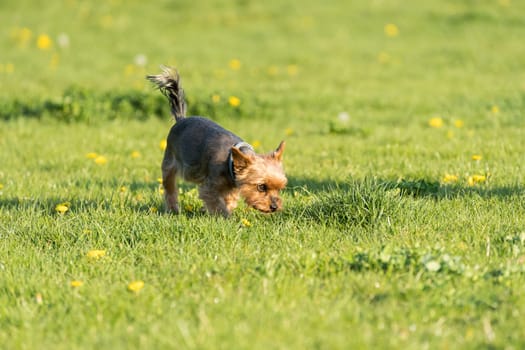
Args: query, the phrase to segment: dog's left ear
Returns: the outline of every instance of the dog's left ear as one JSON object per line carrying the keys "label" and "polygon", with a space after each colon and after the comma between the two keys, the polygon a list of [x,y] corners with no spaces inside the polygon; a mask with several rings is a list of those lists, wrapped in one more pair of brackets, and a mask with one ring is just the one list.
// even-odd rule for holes
{"label": "dog's left ear", "polygon": [[276,150],[272,153],[272,157],[278,161],[280,161],[282,160],[282,156],[286,145],[285,141],[281,141],[281,142]]}

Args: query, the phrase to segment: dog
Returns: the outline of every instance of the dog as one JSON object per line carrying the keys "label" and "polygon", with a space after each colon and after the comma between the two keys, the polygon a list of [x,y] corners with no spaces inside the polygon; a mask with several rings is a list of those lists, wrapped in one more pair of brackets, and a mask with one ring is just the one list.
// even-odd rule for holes
{"label": "dog", "polygon": [[243,197],[247,205],[264,213],[272,213],[281,210],[283,205],[280,193],[286,186],[287,180],[283,168],[282,160],[285,147],[284,141],[271,153],[262,155],[256,153],[251,145],[245,142],[238,136],[206,118],[197,116],[186,117],[186,104],[179,74],[174,68],[162,67],[162,73],[158,75],[148,75],[146,78],[153,83],[168,100],[175,123],[167,136],[167,145],[161,165],[166,209],[168,212],[179,213],[177,177],[198,184],[199,198],[203,201],[205,210],[211,214],[229,217],[238,204],[239,197]]}

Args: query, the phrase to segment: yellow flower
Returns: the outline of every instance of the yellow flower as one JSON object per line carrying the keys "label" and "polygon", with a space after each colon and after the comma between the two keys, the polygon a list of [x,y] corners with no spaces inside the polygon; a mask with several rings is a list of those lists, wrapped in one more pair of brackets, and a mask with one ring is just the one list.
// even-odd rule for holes
{"label": "yellow flower", "polygon": [[241,221],[242,226],[245,227],[251,227],[252,225],[247,219],[243,218]]}
{"label": "yellow flower", "polygon": [[120,192],[123,193],[127,192],[127,190],[128,190],[126,186],[121,186],[119,189]]}
{"label": "yellow flower", "polygon": [[164,187],[161,185],[163,184],[159,185],[158,191],[160,195],[164,195]]}
{"label": "yellow flower", "polygon": [[132,292],[137,293],[144,288],[144,282],[140,280],[138,280],[129,283],[127,289]]}
{"label": "yellow flower", "polygon": [[159,177],[158,179],[157,177],[157,181],[160,185],[161,184],[163,183],[163,179]]}
{"label": "yellow flower", "polygon": [[294,64],[291,64],[287,66],[287,72],[289,76],[293,76],[297,75],[298,71],[298,66]]}
{"label": "yellow flower", "polygon": [[239,98],[235,96],[230,96],[228,100],[228,103],[233,107],[237,107],[239,106],[241,102]]}
{"label": "yellow flower", "polygon": [[41,50],[46,50],[50,49],[52,45],[52,41],[50,37],[49,36],[45,34],[42,34],[38,36],[37,41],[37,47]]}
{"label": "yellow flower", "polygon": [[94,160],[95,163],[99,165],[103,165],[107,163],[107,158],[103,156],[97,156]]}
{"label": "yellow flower", "polygon": [[277,66],[273,65],[269,67],[268,66],[267,72],[269,75],[274,76],[278,74],[279,72],[279,68]]}
{"label": "yellow flower", "polygon": [[134,159],[141,157],[141,153],[137,151],[133,151],[131,154],[131,158],[135,158]]}
{"label": "yellow flower", "polygon": [[289,127],[290,128],[286,128],[285,131],[286,136],[291,136],[294,132],[294,130],[293,129]]}
{"label": "yellow flower", "polygon": [[59,214],[63,214],[68,211],[69,207],[69,203],[62,203],[57,205],[56,204],[55,211],[58,212]]}
{"label": "yellow flower", "polygon": [[90,250],[86,255],[88,258],[93,259],[99,259],[105,256],[106,254],[106,250]]}
{"label": "yellow flower", "polygon": [[493,105],[491,108],[491,112],[494,114],[499,114],[500,112],[500,110],[498,106],[497,105]]}
{"label": "yellow flower", "polygon": [[60,56],[56,53],[54,53],[51,58],[49,65],[50,68],[54,70],[55,69],[57,68],[60,60]]}
{"label": "yellow flower", "polygon": [[94,159],[98,157],[98,154],[94,152],[89,152],[91,153],[87,153],[86,156],[86,157],[90,159]]}
{"label": "yellow flower", "polygon": [[133,64],[127,64],[124,68],[124,75],[126,76],[130,76],[134,74],[135,74],[135,65]]}
{"label": "yellow flower", "polygon": [[241,66],[241,63],[239,59],[232,59],[231,61],[230,59],[229,65],[230,69],[235,70],[239,70]]}
{"label": "yellow flower", "polygon": [[110,15],[105,15],[101,17],[99,23],[101,27],[107,29],[112,27],[113,23],[113,17]]}
{"label": "yellow flower", "polygon": [[150,207],[149,210],[150,213],[153,214],[157,213],[158,211],[159,210],[155,207]]}
{"label": "yellow flower", "polygon": [[384,27],[384,32],[386,36],[391,37],[395,37],[399,35],[399,31],[398,27],[394,24],[393,24],[389,23],[391,24],[386,24]]}
{"label": "yellow flower", "polygon": [[162,151],[166,150],[167,146],[167,140],[162,140],[159,144],[159,146]]}
{"label": "yellow flower", "polygon": [[443,183],[453,183],[458,181],[458,176],[456,175],[449,174],[445,174],[445,176],[443,178]]}
{"label": "yellow flower", "polygon": [[84,283],[82,281],[76,280],[74,280],[70,282],[70,286],[74,288],[76,288],[81,287]]}
{"label": "yellow flower", "polygon": [[253,145],[251,146],[255,149],[257,149],[261,146],[261,142],[259,140],[254,140],[251,144]]}
{"label": "yellow flower", "polygon": [[19,47],[27,47],[33,35],[32,31],[28,28],[24,27],[25,28],[13,28],[11,31],[11,38],[16,42]]}
{"label": "yellow flower", "polygon": [[482,159],[482,157],[483,156],[476,154],[472,156],[472,160],[477,161],[478,161]]}
{"label": "yellow flower", "polygon": [[390,55],[388,53],[384,52],[380,52],[377,57],[378,62],[382,64],[385,64],[389,62],[390,60]]}
{"label": "yellow flower", "polygon": [[6,74],[12,74],[14,72],[15,68],[14,64],[12,63],[6,63],[5,66],[6,67],[2,70],[4,70]]}
{"label": "yellow flower", "polygon": [[464,122],[461,120],[458,119],[454,120],[454,126],[457,128],[462,128],[464,126]]}
{"label": "yellow flower", "polygon": [[4,185],[0,183],[0,189],[1,191],[4,187]]}
{"label": "yellow flower", "polygon": [[486,176],[482,175],[476,175],[478,174],[470,176],[469,176],[467,181],[469,186],[473,186],[479,183],[482,183],[486,181]]}
{"label": "yellow flower", "polygon": [[428,121],[428,125],[431,127],[436,128],[441,128],[443,125],[443,119],[440,117],[433,117]]}

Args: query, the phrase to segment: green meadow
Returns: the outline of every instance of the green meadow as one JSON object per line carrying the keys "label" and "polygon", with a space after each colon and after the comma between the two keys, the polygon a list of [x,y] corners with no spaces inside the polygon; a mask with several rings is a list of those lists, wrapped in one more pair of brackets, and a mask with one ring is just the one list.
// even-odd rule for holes
{"label": "green meadow", "polygon": [[[525,349],[525,65],[525,3],[517,0],[345,1],[158,1],[2,0],[0,7],[0,307],[0,348],[5,349]],[[258,152],[271,152],[282,139],[288,143],[283,159],[289,182],[283,194],[284,211],[266,216],[241,204],[229,220],[203,214],[195,185],[180,182],[181,215],[165,215],[160,181],[163,142],[173,122],[167,102],[143,77],[160,72],[160,65],[177,66],[187,95],[189,114],[209,117],[253,144]]]}

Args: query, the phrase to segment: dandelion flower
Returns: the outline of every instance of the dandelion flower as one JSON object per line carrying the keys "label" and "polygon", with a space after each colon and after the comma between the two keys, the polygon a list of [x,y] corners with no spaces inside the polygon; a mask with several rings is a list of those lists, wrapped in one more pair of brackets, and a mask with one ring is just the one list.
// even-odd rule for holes
{"label": "dandelion flower", "polygon": [[15,68],[14,64],[12,63],[6,63],[5,66],[4,70],[6,74],[12,74],[14,72]]}
{"label": "dandelion flower", "polygon": [[433,117],[428,121],[428,125],[433,128],[440,128],[442,127],[444,123],[442,118],[440,117]]}
{"label": "dandelion flower", "polygon": [[298,71],[298,66],[294,64],[291,64],[287,66],[287,72],[289,76],[293,76],[297,75]]}
{"label": "dandelion flower", "polygon": [[212,102],[216,104],[220,102],[221,98],[220,95],[216,94],[212,95]]}
{"label": "dandelion flower", "polygon": [[103,156],[97,156],[94,160],[95,163],[99,165],[103,165],[107,163],[107,158]]}
{"label": "dandelion flower", "polygon": [[82,281],[76,280],[74,280],[70,282],[70,286],[74,288],[76,288],[81,287],[84,283]]}
{"label": "dandelion flower", "polygon": [[389,62],[390,60],[390,55],[388,53],[384,52],[380,52],[377,57],[377,61],[382,64],[385,64]]}
{"label": "dandelion flower", "polygon": [[458,177],[457,175],[449,174],[445,174],[442,181],[444,182],[442,183],[454,183],[458,181]]}
{"label": "dandelion flower", "polygon": [[474,154],[476,155],[472,155],[472,160],[477,161],[481,160],[482,158],[482,156],[478,154]]}
{"label": "dandelion flower", "polygon": [[15,28],[11,31],[11,35],[12,39],[16,42],[19,47],[27,47],[31,40],[33,35],[32,31],[28,28],[24,27],[25,28]]}
{"label": "dandelion flower", "polygon": [[479,183],[484,183],[486,180],[486,176],[482,175],[477,175],[477,174],[468,177],[467,182],[469,186],[473,186]]}
{"label": "dandelion flower", "polygon": [[136,293],[140,292],[144,287],[144,282],[140,280],[136,280],[138,281],[133,281],[129,283],[127,287],[128,291]]}
{"label": "dandelion flower", "polygon": [[241,221],[242,226],[245,227],[250,227],[252,226],[251,221],[250,223],[247,219],[243,218]]}
{"label": "dandelion flower", "polygon": [[232,59],[231,61],[230,59],[229,65],[230,69],[235,70],[239,70],[241,66],[241,63],[239,59]]}
{"label": "dandelion flower", "polygon": [[273,65],[269,67],[268,67],[267,71],[268,75],[272,76],[276,76],[279,72],[279,68],[277,66]]}
{"label": "dandelion flower", "polygon": [[151,214],[156,214],[158,212],[158,208],[156,207],[151,207],[150,206],[149,211]]}
{"label": "dandelion flower", "polygon": [[167,140],[162,140],[159,144],[159,146],[162,151],[166,150],[167,146]]}
{"label": "dandelion flower", "polygon": [[52,45],[52,41],[50,37],[49,36],[45,34],[42,34],[38,36],[37,41],[37,47],[41,50],[46,50],[50,49]]}
{"label": "dandelion flower", "polygon": [[391,37],[395,37],[399,35],[399,31],[398,27],[394,24],[393,24],[389,23],[391,24],[386,24],[384,27],[384,32],[386,36]]}
{"label": "dandelion flower", "polygon": [[464,122],[461,120],[458,119],[454,120],[454,126],[457,128],[462,128],[464,126]]}
{"label": "dandelion flower", "polygon": [[0,183],[0,189],[1,191],[4,187],[4,185]]}
{"label": "dandelion flower", "polygon": [[491,108],[492,115],[493,114],[499,114],[500,112],[500,110],[498,106],[497,105],[493,105]]}
{"label": "dandelion flower", "polygon": [[120,192],[123,193],[127,192],[128,188],[125,186],[121,186],[119,189]]}
{"label": "dandelion flower", "polygon": [[229,105],[233,107],[237,107],[239,106],[241,102],[239,98],[235,96],[230,96],[228,100]]}
{"label": "dandelion flower", "polygon": [[98,154],[94,152],[90,152],[86,154],[86,157],[90,159],[94,159],[98,157]]}
{"label": "dandelion flower", "polygon": [[139,158],[141,157],[141,153],[137,151],[133,151],[131,154],[131,158],[135,158],[133,159]]}
{"label": "dandelion flower", "polygon": [[285,134],[286,136],[290,136],[294,134],[294,130],[291,128],[286,128],[285,130]]}
{"label": "dandelion flower", "polygon": [[106,254],[106,250],[90,250],[86,255],[88,258],[93,259],[99,259],[105,256]]}
{"label": "dandelion flower", "polygon": [[60,56],[56,53],[54,53],[51,58],[51,59],[49,63],[49,67],[53,70],[54,70],[58,67],[60,60]]}
{"label": "dandelion flower", "polygon": [[63,214],[69,210],[69,208],[68,203],[62,203],[57,205],[56,204],[55,210],[57,213],[62,214]]}
{"label": "dandelion flower", "polygon": [[258,140],[254,140],[251,144],[254,149],[258,149],[261,145],[261,142]]}

